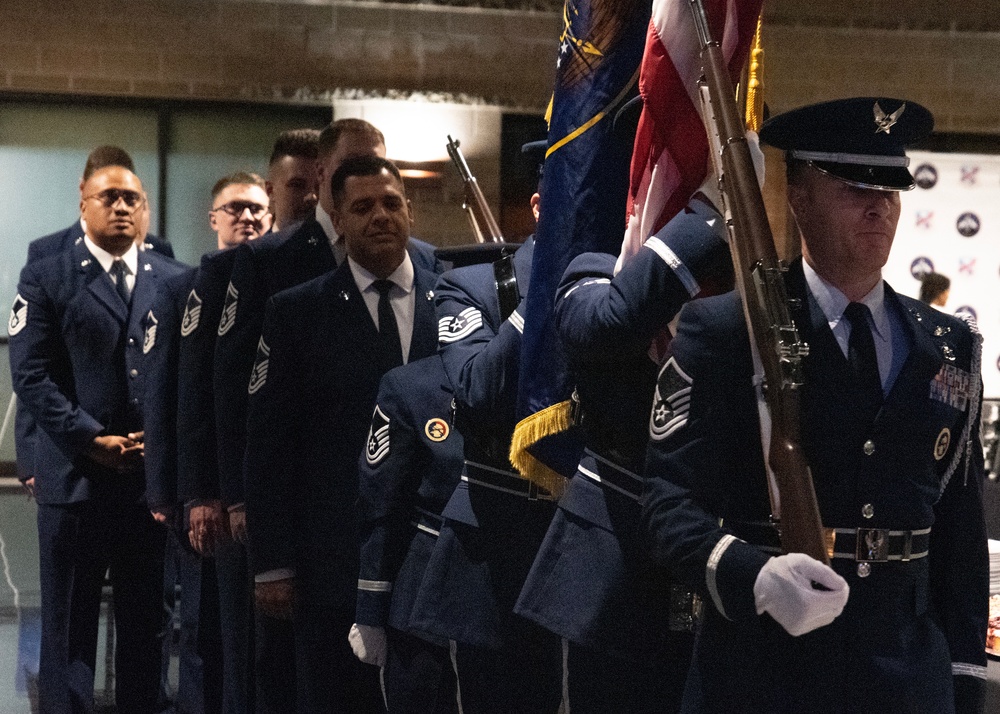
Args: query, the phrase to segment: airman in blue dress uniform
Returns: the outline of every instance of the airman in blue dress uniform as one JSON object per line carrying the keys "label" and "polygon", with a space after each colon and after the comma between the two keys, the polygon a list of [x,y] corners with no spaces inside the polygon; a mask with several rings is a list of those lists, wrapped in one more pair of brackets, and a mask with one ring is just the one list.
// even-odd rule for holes
{"label": "airman in blue dress uniform", "polygon": [[979,439],[980,338],[969,325],[894,292],[880,277],[900,217],[898,191],[913,187],[904,147],[931,133],[931,113],[914,102],[870,97],[815,104],[772,118],[762,129],[761,140],[786,151],[789,203],[799,228],[803,255],[785,275],[792,316],[810,352],[804,357],[800,423],[803,449],[811,470],[823,526],[835,533],[830,567],[800,553],[781,555],[768,497],[750,349],[740,299],[733,293],[688,304],[659,377],[651,420],[644,516],[655,558],[703,596],[704,608],[684,700],[684,711],[982,712],[989,573],[982,506],[982,450]]}
{"label": "airman in blue dress uniform", "polygon": [[411,619],[414,603],[442,524],[441,513],[461,477],[463,454],[462,437],[454,427],[452,390],[439,356],[432,356],[389,371],[382,379],[365,451],[359,459],[361,542],[355,637],[368,653],[364,661],[384,666],[384,681],[388,712],[457,712],[456,683],[447,642],[413,629]]}
{"label": "airman in blue dress uniform", "polygon": [[568,486],[517,603],[517,612],[570,640],[568,668],[570,705],[574,711],[668,712],[677,710],[690,659],[692,606],[690,596],[681,588],[671,588],[664,572],[645,557],[639,525],[649,405],[658,369],[651,345],[687,300],[732,284],[732,271],[723,219],[703,192],[699,192],[685,209],[654,236],[614,275],[616,257],[597,253],[582,254],[569,265],[556,297],[555,322],[572,366],[580,408],[577,421],[586,435],[586,453]]}

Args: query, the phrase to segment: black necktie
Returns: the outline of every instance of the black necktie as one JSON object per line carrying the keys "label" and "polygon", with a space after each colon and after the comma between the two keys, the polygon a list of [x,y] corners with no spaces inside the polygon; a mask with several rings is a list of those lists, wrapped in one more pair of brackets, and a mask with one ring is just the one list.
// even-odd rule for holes
{"label": "black necktie", "polygon": [[126,306],[130,306],[130,299],[131,293],[127,285],[126,276],[128,272],[123,260],[117,257],[112,264],[109,273],[115,283],[116,291]]}
{"label": "black necktie", "polygon": [[878,368],[878,361],[869,320],[870,311],[864,304],[851,302],[844,311],[844,315],[850,323],[851,329],[848,345],[848,361],[861,393],[863,402],[862,407],[873,420],[881,406],[883,399],[882,386]]}
{"label": "black necktie", "polygon": [[394,283],[387,280],[376,280],[372,285],[380,295],[377,309],[379,325],[379,355],[382,368],[386,371],[403,364],[402,352],[398,327],[389,295]]}

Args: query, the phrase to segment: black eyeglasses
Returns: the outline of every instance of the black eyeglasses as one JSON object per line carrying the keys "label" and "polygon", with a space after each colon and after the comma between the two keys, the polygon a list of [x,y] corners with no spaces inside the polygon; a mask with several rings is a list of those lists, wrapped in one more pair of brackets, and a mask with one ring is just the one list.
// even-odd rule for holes
{"label": "black eyeglasses", "polygon": [[106,189],[106,190],[84,197],[84,200],[95,199],[101,202],[106,208],[110,208],[116,205],[120,199],[130,209],[134,209],[141,205],[145,200],[143,194],[136,191],[124,189]]}
{"label": "black eyeglasses", "polygon": [[211,213],[222,211],[233,217],[238,219],[243,215],[244,211],[248,211],[254,220],[261,220],[267,215],[269,211],[268,207],[255,202],[245,201],[232,201],[210,210]]}

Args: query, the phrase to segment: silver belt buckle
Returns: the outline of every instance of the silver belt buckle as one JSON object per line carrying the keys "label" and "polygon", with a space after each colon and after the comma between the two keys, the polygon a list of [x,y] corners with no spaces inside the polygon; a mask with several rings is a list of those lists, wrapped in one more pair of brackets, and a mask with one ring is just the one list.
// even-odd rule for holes
{"label": "silver belt buckle", "polygon": [[889,529],[878,529],[858,528],[856,539],[856,561],[861,562],[887,562],[889,546]]}

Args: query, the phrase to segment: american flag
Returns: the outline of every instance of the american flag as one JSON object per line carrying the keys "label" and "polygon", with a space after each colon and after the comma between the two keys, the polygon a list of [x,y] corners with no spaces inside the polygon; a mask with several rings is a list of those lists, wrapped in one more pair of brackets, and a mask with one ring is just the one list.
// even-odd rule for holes
{"label": "american flag", "polygon": [[[646,239],[654,234],[682,209],[707,176],[709,150],[697,86],[702,70],[699,44],[689,0],[654,0],[639,82],[643,104],[631,163],[630,186],[627,210],[628,221],[619,263],[639,250]],[[735,83],[747,59],[763,0],[702,0],[714,39],[720,43],[726,62]]]}

